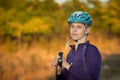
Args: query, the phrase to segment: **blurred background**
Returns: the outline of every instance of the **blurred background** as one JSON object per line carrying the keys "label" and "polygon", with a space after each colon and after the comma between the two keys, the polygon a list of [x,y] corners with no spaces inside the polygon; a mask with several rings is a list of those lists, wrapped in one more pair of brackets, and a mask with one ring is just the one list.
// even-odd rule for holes
{"label": "blurred background", "polygon": [[102,58],[102,66],[101,71],[100,80],[120,80],[120,25],[120,0],[0,0],[0,80],[55,80],[55,70],[52,68],[51,63],[52,59],[57,55],[59,51],[63,51],[65,56],[69,50],[69,47],[66,51],[65,48],[64,50],[66,42],[69,37],[69,27],[67,23],[67,20],[71,12],[73,12],[77,10],[82,10],[87,12],[91,15],[93,19],[93,23],[92,27],[91,32],[88,38],[90,42],[98,47],[100,52],[101,52]]}

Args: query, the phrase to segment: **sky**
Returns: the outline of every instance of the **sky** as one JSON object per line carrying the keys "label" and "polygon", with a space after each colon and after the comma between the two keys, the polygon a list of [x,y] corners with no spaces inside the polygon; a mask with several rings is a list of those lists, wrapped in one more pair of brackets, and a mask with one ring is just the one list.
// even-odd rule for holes
{"label": "sky", "polygon": [[[54,0],[57,2],[63,3],[67,1],[71,1],[69,0]],[[102,2],[106,2],[110,0],[108,0],[99,0]],[[88,0],[79,0],[84,2]],[[95,0],[90,0],[93,1],[97,1]]]}
{"label": "sky", "polygon": [[57,2],[63,3],[67,0],[54,0]]}

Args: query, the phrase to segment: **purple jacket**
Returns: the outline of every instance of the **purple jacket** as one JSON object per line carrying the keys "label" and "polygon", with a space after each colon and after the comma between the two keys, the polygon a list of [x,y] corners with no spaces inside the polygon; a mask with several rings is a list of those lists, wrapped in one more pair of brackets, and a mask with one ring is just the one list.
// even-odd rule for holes
{"label": "purple jacket", "polygon": [[75,46],[73,45],[69,46],[71,47],[71,49],[68,55],[67,56],[67,61],[70,65],[71,63],[71,66],[69,70],[63,69],[62,73],[61,75],[57,75],[57,77],[58,79],[56,80],[99,80],[100,73],[101,61],[101,56],[97,48],[93,45],[92,45],[88,42],[85,43],[81,44],[78,45],[78,48],[75,52]]}

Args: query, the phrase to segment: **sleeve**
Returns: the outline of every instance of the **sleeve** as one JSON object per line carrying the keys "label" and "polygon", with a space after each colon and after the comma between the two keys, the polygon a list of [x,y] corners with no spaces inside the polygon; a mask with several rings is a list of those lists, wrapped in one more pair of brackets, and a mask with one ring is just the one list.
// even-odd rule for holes
{"label": "sleeve", "polygon": [[98,80],[99,79],[100,71],[101,61],[101,57],[99,52],[97,48],[95,47],[91,47],[93,48],[88,49],[90,48],[87,49],[86,54],[86,58],[85,58],[87,70],[85,71],[84,72],[84,68],[79,68],[82,66],[84,65],[82,65],[74,64],[70,67],[69,72],[75,77],[79,80]]}
{"label": "sleeve", "polygon": [[55,80],[65,80],[65,78],[62,72],[60,75],[57,75],[57,79]]}
{"label": "sleeve", "polygon": [[66,80],[65,75],[67,75],[65,70],[63,70],[61,74],[56,76],[56,80]]}

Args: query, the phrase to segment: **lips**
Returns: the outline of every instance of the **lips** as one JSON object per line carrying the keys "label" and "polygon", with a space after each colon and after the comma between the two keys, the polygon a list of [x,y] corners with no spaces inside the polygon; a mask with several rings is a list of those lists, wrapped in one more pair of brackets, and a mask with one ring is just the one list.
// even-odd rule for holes
{"label": "lips", "polygon": [[76,33],[72,33],[73,37],[74,36],[78,35]]}

